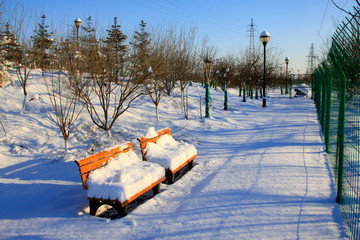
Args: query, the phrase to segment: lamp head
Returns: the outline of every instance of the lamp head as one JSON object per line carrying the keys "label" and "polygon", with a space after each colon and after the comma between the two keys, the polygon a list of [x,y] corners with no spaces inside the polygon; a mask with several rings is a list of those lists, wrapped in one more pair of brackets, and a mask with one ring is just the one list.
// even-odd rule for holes
{"label": "lamp head", "polygon": [[260,35],[260,39],[264,46],[269,42],[270,36],[269,32],[265,31],[263,31]]}
{"label": "lamp head", "polygon": [[81,25],[81,20],[82,19],[78,18],[74,21],[75,23],[75,25],[78,29]]}
{"label": "lamp head", "polygon": [[291,61],[290,60],[287,56],[285,59],[285,63],[287,64]]}

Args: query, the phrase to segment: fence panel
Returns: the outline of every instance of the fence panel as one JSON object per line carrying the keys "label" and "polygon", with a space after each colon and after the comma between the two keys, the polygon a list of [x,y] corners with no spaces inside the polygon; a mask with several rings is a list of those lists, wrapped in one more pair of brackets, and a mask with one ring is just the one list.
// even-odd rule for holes
{"label": "fence panel", "polygon": [[354,13],[352,18],[348,18],[337,29],[332,39],[332,44],[327,59],[321,64],[317,68],[312,75],[314,98],[317,107],[319,118],[322,128],[329,160],[331,165],[337,189],[337,200],[341,206],[348,237],[351,239],[360,239],[360,228],[359,224],[360,214],[360,107],[360,13],[358,8],[354,8]]}

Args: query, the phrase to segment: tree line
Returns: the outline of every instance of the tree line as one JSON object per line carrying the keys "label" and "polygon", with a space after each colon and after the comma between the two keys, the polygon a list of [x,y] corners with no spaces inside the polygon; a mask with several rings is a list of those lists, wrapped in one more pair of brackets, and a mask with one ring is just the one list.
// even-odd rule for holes
{"label": "tree line", "polygon": [[[145,21],[140,21],[138,26],[131,35],[126,35],[122,30],[116,17],[113,18],[113,23],[103,34],[99,34],[95,28],[91,17],[86,18],[79,27],[74,24],[70,31],[63,36],[56,38],[46,22],[46,16],[42,15],[30,38],[21,38],[20,27],[11,25],[10,21],[1,18],[0,66],[1,70],[0,83],[5,83],[8,76],[7,72],[10,68],[15,71],[24,93],[23,112],[27,99],[27,82],[33,69],[41,69],[48,96],[52,104],[55,114],[51,116],[61,131],[67,149],[67,141],[74,123],[82,110],[86,109],[93,123],[110,134],[110,130],[117,120],[130,106],[133,101],[142,95],[148,95],[151,99],[155,106],[157,119],[159,119],[158,107],[164,95],[171,95],[176,87],[181,91],[181,104],[185,119],[189,117],[187,109],[187,90],[192,82],[202,82],[204,78],[204,65],[202,58],[205,54],[212,59],[211,77],[213,86],[221,88],[226,92],[226,87],[238,87],[240,94],[242,89],[247,89],[247,94],[262,86],[263,58],[260,46],[254,53],[247,50],[237,56],[217,57],[218,51],[215,46],[208,45],[206,38],[200,39],[197,34],[196,28],[175,27],[150,29]],[[280,52],[270,50],[269,58],[267,62],[267,83],[269,87],[277,87],[284,84],[285,79],[280,69]]]}

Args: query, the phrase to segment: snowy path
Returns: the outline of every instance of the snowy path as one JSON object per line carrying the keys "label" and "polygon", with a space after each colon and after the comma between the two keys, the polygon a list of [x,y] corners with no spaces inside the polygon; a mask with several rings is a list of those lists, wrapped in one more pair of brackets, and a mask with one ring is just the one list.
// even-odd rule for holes
{"label": "snowy path", "polygon": [[[193,239],[201,238],[212,239],[338,239],[342,237],[338,223],[334,222],[334,215],[338,214],[339,209],[334,200],[334,192],[325,160],[324,151],[314,110],[312,104],[285,110],[280,103],[265,110],[260,108],[247,112],[234,112],[231,118],[231,128],[226,127],[220,130],[217,126],[216,131],[198,131],[201,141],[198,147],[199,154],[198,165],[190,172],[156,198],[148,213],[144,214],[142,207],[136,210],[130,218],[138,224],[134,237]],[[152,222],[162,227],[155,226],[149,233],[149,226]],[[138,234],[145,228],[144,235]],[[155,216],[150,212],[158,212]],[[159,208],[154,210],[154,205]],[[164,219],[168,219],[164,225]]]}
{"label": "snowy path", "polygon": [[[328,167],[314,105],[311,99],[289,99],[283,96],[269,98],[267,109],[262,108],[258,99],[226,112],[213,107],[211,119],[201,120],[169,120],[175,128],[183,124],[186,128],[174,134],[196,141],[199,156],[193,169],[185,174],[172,185],[162,185],[161,193],[137,206],[126,217],[112,221],[86,215],[76,215],[87,203],[85,193],[81,188],[76,169],[70,164],[59,163],[59,173],[52,169],[53,177],[43,173],[44,182],[36,182],[32,176],[15,178],[10,170],[0,169],[0,187],[7,192],[7,198],[0,201],[6,211],[0,214],[0,239],[11,237],[27,236],[27,239],[213,239],[344,239],[345,234],[342,225],[339,207],[335,202],[335,191]],[[29,183],[37,183],[25,192],[25,197],[31,196],[31,190],[39,195],[25,202],[20,211],[16,210],[21,197],[11,190],[13,186],[18,185],[18,191],[24,190]],[[29,162],[28,167],[34,162],[40,175],[46,164],[34,160]],[[35,204],[42,194],[49,195],[47,203]],[[213,106],[221,106],[221,92],[218,97],[213,95]],[[230,102],[239,102],[239,97],[231,94]],[[49,186],[39,187],[54,184],[57,191],[51,191]],[[64,173],[71,171],[70,177]],[[7,169],[16,169],[15,165]]]}

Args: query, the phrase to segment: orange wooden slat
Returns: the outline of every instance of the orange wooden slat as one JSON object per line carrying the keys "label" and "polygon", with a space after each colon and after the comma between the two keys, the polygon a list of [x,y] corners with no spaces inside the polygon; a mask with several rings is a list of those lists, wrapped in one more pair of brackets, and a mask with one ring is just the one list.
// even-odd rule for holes
{"label": "orange wooden slat", "polygon": [[160,130],[156,133],[158,133],[158,136],[160,136],[164,134],[166,134],[171,135],[171,131],[170,128],[166,128],[161,130]]}
{"label": "orange wooden slat", "polygon": [[105,157],[113,154],[120,151],[120,149],[119,147],[115,147],[115,148],[108,150],[104,150],[100,152],[96,153],[82,159],[77,161],[80,167],[81,166],[82,166],[98,160]]}
{"label": "orange wooden slat", "polygon": [[198,155],[197,154],[195,155],[194,156],[190,158],[185,162],[177,168],[175,170],[171,171],[173,174],[180,170],[181,169],[187,164],[197,157]]}
{"label": "orange wooden slat", "polygon": [[162,182],[166,179],[165,175],[164,177],[157,181],[156,181],[150,185],[146,188],[139,192],[134,195],[127,200],[123,202],[121,202],[116,199],[116,200],[111,199],[93,198],[87,198],[90,200],[103,201],[116,202],[120,203],[123,208],[126,204],[128,204],[136,199],[140,196],[142,195],[154,187]]}
{"label": "orange wooden slat", "polygon": [[127,147],[120,149],[120,147],[116,147],[109,150],[105,150],[92,155],[75,162],[79,165],[79,169],[81,177],[81,179],[83,183],[83,187],[86,191],[87,188],[85,183],[90,172],[94,170],[107,164],[107,162],[111,159],[109,158],[113,158],[122,153],[125,153],[130,150],[134,151],[133,143],[129,142]]}
{"label": "orange wooden slat", "polygon": [[122,149],[121,150],[119,146],[113,148],[109,150],[104,150],[100,152],[93,154],[78,161],[79,166],[82,166],[90,163],[96,161],[105,157],[111,156],[115,154],[116,154],[115,156],[120,153],[126,152],[130,149],[128,148],[133,148],[133,146],[131,142],[129,142],[127,147],[126,147]]}
{"label": "orange wooden slat", "polygon": [[151,185],[139,192],[133,196],[128,200],[127,199],[127,203],[130,203],[131,202],[151,189],[162,182],[166,179],[165,175],[164,177],[157,181],[151,184]]}
{"label": "orange wooden slat", "polygon": [[144,137],[138,138],[138,140],[140,143],[141,152],[143,157],[143,160],[146,161],[145,156],[145,150],[147,143],[151,142],[156,143],[156,142],[162,135],[167,134],[171,136],[171,130],[170,128],[166,128],[158,131],[157,134],[158,136],[151,138],[146,138]]}
{"label": "orange wooden slat", "polygon": [[119,153],[119,152],[116,154],[111,155],[113,156],[108,156],[101,158],[103,159],[96,160],[88,164],[81,166],[80,167],[80,173],[83,174],[91,171],[107,164],[108,160],[112,157],[116,157]]}

